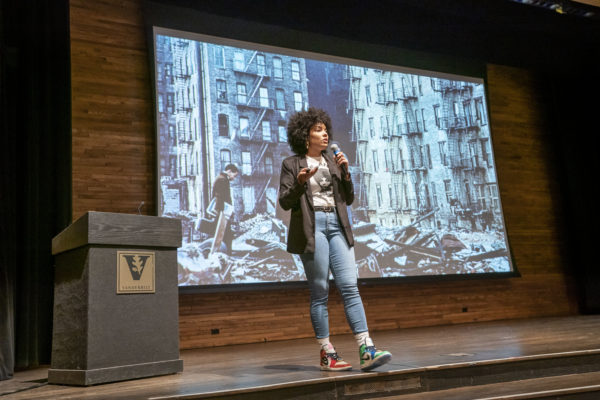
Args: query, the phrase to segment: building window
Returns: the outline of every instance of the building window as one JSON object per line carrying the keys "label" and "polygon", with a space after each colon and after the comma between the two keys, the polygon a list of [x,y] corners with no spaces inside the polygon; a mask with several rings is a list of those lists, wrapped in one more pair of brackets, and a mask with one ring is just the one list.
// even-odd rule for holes
{"label": "building window", "polygon": [[490,197],[491,204],[494,210],[495,211],[499,213],[500,211],[500,206],[498,193],[498,189],[496,184],[489,184],[488,187],[489,199]]}
{"label": "building window", "polygon": [[164,103],[163,96],[159,94],[157,97],[158,99],[158,112],[162,113],[163,111],[164,113]]}
{"label": "building window", "polygon": [[478,144],[476,140],[473,140],[469,142],[469,148],[468,146],[470,160],[471,164],[471,167],[475,168],[478,167],[483,167],[478,151]]}
{"label": "building window", "polygon": [[287,137],[287,132],[285,122],[281,121],[280,121],[278,125],[278,141],[282,143],[283,143],[287,142],[288,138]]}
{"label": "building window", "polygon": [[215,66],[220,68],[224,68],[225,66],[224,48],[220,46],[215,46],[214,48],[213,46],[213,51],[215,62]]}
{"label": "building window", "polygon": [[169,176],[173,177],[177,177],[177,157],[174,155],[170,155],[169,158]]}
{"label": "building window", "polygon": [[427,144],[425,146],[426,149],[427,165],[429,169],[432,169],[432,165],[431,154],[430,146],[431,145]]}
{"label": "building window", "polygon": [[249,136],[249,120],[248,118],[244,116],[240,116],[239,118],[240,136],[246,138],[250,137]]}
{"label": "building window", "polygon": [[362,128],[362,124],[360,119],[356,118],[355,120],[356,124],[356,133],[358,138],[360,139],[364,139]]}
{"label": "building window", "polygon": [[259,90],[259,96],[260,106],[266,108],[270,107],[269,106],[268,89],[264,87],[260,87]]}
{"label": "building window", "polygon": [[377,101],[380,103],[384,103],[385,101],[385,84],[382,82],[381,82],[377,84]]}
{"label": "building window", "polygon": [[490,153],[488,150],[489,142],[487,138],[483,139],[481,139],[480,144],[483,157],[483,161],[486,163],[488,168],[491,168],[492,164],[492,158]]}
{"label": "building window", "polygon": [[165,68],[164,72],[165,76],[165,80],[172,85],[173,81],[172,64],[168,63],[169,64],[165,64]]}
{"label": "building window", "polygon": [[424,193],[425,199],[424,197],[425,202],[425,206],[427,209],[431,209],[431,201],[430,197],[429,188],[428,184],[424,184]]}
{"label": "building window", "polygon": [[416,79],[415,75],[410,75],[411,89],[413,97],[417,97],[417,90]]}
{"label": "building window", "polygon": [[415,110],[414,114],[416,125],[416,132],[422,132],[420,124],[419,111],[417,110]]}
{"label": "building window", "polygon": [[187,174],[187,154],[181,154],[180,157],[180,172],[179,176],[186,176]]}
{"label": "building window", "polygon": [[487,207],[485,193],[485,185],[483,184],[478,184],[480,185],[476,185],[476,194],[477,192],[479,206],[483,209],[486,209]]}
{"label": "building window", "polygon": [[295,91],[297,92],[294,92],[294,110],[297,112],[302,111],[303,107],[303,101],[302,94],[303,93]]}
{"label": "building window", "polygon": [[471,102],[470,100],[466,100],[464,101],[463,102],[463,110],[465,119],[467,126],[470,126],[473,121],[473,118],[471,110]]}
{"label": "building window", "polygon": [[218,79],[217,82],[217,101],[222,103],[226,103],[228,102],[227,97],[227,90],[226,81],[224,80]]}
{"label": "building window", "polygon": [[247,151],[242,151],[242,174],[245,175],[250,175],[252,171],[252,168],[251,153]]}
{"label": "building window", "polygon": [[450,203],[452,199],[453,195],[452,197],[451,181],[449,180],[444,180],[444,186],[446,197],[447,202]]}
{"label": "building window", "polygon": [[384,159],[386,171],[390,171],[390,164],[389,151],[386,147],[386,149],[384,149]]}
{"label": "building window", "polygon": [[403,156],[403,152],[402,149],[398,149],[398,152],[400,160],[401,169],[404,170],[405,168],[405,160]]}
{"label": "building window", "polygon": [[231,151],[226,149],[224,149],[220,151],[221,170],[224,170],[227,165],[231,163]]}
{"label": "building window", "polygon": [[373,172],[378,172],[379,168],[378,161],[378,157],[377,150],[373,150],[372,152],[373,166]]}
{"label": "building window", "polygon": [[368,121],[369,123],[369,128],[370,136],[373,137],[375,136],[374,125],[374,121],[373,117],[370,117]]}
{"label": "building window", "polygon": [[440,158],[441,163],[445,166],[448,166],[448,163],[446,149],[446,141],[440,141],[438,143]]}
{"label": "building window", "polygon": [[276,89],[276,108],[280,110],[285,110],[284,91],[283,89]]}
{"label": "building window", "polygon": [[421,109],[421,118],[423,130],[425,132],[427,132],[427,129],[425,121],[425,116],[424,109]]}
{"label": "building window", "polygon": [[167,102],[166,100],[167,106],[167,112],[171,114],[173,114],[175,113],[174,102],[174,94],[172,93],[167,93]]}
{"label": "building window", "polygon": [[381,208],[383,203],[382,193],[381,186],[382,185],[378,184],[376,186],[377,195],[378,207]]}
{"label": "building window", "polygon": [[382,136],[385,137],[389,136],[388,133],[387,122],[386,117],[382,116],[380,118],[380,127],[381,131],[380,131]]}
{"label": "building window", "polygon": [[439,128],[441,127],[440,122],[440,106],[441,105],[437,104],[433,106],[435,121],[436,126]]}
{"label": "building window", "polygon": [[240,71],[244,71],[245,67],[244,53],[240,52],[235,52],[234,55],[234,70]]}
{"label": "building window", "polygon": [[266,63],[265,56],[262,54],[258,54],[257,57],[257,69],[258,75],[266,76]]}
{"label": "building window", "polygon": [[229,137],[229,125],[228,116],[225,114],[218,114],[218,116],[219,136],[225,137]]}
{"label": "building window", "polygon": [[273,159],[272,155],[268,154],[266,154],[265,157],[265,174],[270,175],[272,175],[274,171],[273,170]]}
{"label": "building window", "polygon": [[366,103],[367,107],[370,106],[371,102],[371,98],[370,85],[366,85],[365,88]]}
{"label": "building window", "polygon": [[283,71],[282,62],[281,58],[277,57],[273,57],[273,70],[274,78],[281,79],[283,79]]}
{"label": "building window", "polygon": [[300,65],[298,61],[292,61],[291,64],[292,75],[292,79],[298,81],[300,80]]}
{"label": "building window", "polygon": [[419,208],[421,207],[422,197],[420,186],[420,184],[416,182],[414,184],[414,189],[416,201],[416,205],[418,209]]}
{"label": "building window", "polygon": [[247,103],[246,86],[244,83],[239,83],[238,81],[237,86],[237,100],[238,104],[245,104]]}
{"label": "building window", "polygon": [[390,208],[393,208],[393,195],[392,186],[390,183],[388,186],[389,205]]}
{"label": "building window", "polygon": [[486,120],[487,121],[483,100],[481,97],[477,97],[479,98],[475,98],[475,103],[476,111],[475,109],[476,115],[476,117],[478,121],[481,125],[485,125],[487,124]]}
{"label": "building window", "polygon": [[262,128],[262,136],[264,141],[272,141],[270,125],[270,121],[266,120],[263,120],[261,124]]}
{"label": "building window", "polygon": [[467,204],[469,207],[472,203],[472,197],[471,188],[469,183],[466,179],[464,182],[465,187],[465,191],[467,203]]}
{"label": "building window", "polygon": [[410,97],[410,94],[409,89],[407,86],[406,78],[404,76],[401,78],[403,97],[405,98]]}

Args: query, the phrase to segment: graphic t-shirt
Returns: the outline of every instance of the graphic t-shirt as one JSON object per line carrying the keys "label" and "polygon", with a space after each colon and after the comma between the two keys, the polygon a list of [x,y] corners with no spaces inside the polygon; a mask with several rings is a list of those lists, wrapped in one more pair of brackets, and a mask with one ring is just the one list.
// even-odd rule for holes
{"label": "graphic t-shirt", "polygon": [[322,156],[317,158],[306,156],[308,167],[312,170],[315,166],[319,167],[316,173],[311,177],[309,182],[312,193],[314,206],[335,206],[333,194],[332,178],[326,161]]}

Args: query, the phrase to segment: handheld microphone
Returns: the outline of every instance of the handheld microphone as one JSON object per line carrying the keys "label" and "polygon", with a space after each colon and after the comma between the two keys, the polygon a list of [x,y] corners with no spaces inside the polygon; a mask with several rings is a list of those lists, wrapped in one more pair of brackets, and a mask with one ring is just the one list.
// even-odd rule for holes
{"label": "handheld microphone", "polygon": [[[337,155],[337,154],[341,152],[338,145],[334,143],[330,147],[333,152],[336,157]],[[344,176],[348,175],[348,171],[347,166],[346,164],[342,164],[340,167],[344,175]]]}

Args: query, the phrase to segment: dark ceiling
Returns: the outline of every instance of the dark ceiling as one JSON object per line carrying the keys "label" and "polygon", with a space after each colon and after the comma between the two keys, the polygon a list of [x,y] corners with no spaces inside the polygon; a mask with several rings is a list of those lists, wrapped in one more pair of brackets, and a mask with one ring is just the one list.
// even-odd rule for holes
{"label": "dark ceiling", "polygon": [[580,60],[590,57],[600,48],[600,19],[571,14],[561,14],[546,7],[520,3],[512,0],[455,0],[451,1],[431,0],[392,0],[364,1],[348,0],[344,2],[328,1],[281,1],[269,0],[257,1],[231,0],[209,1],[175,0],[153,0],[209,13],[349,39],[415,50],[477,58],[490,62],[528,66],[543,66],[549,63],[568,63],[575,59]]}

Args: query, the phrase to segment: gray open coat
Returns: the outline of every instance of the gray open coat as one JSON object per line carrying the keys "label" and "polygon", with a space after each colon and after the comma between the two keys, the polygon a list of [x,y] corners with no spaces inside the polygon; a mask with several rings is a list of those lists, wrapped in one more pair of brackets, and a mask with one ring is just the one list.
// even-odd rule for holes
{"label": "gray open coat", "polygon": [[[279,203],[284,210],[291,210],[291,214],[288,235],[287,251],[294,254],[311,253],[315,252],[315,219],[312,194],[309,182],[302,185],[297,182],[297,177],[301,169],[308,168],[306,157],[298,155],[287,157],[283,162],[280,176]],[[332,177],[333,193],[339,220],[343,228],[344,234],[349,246],[355,245],[346,205],[351,205],[354,199],[354,190],[352,180],[346,180],[342,178],[340,169],[336,164],[331,153],[327,151],[323,155],[327,163]]]}

